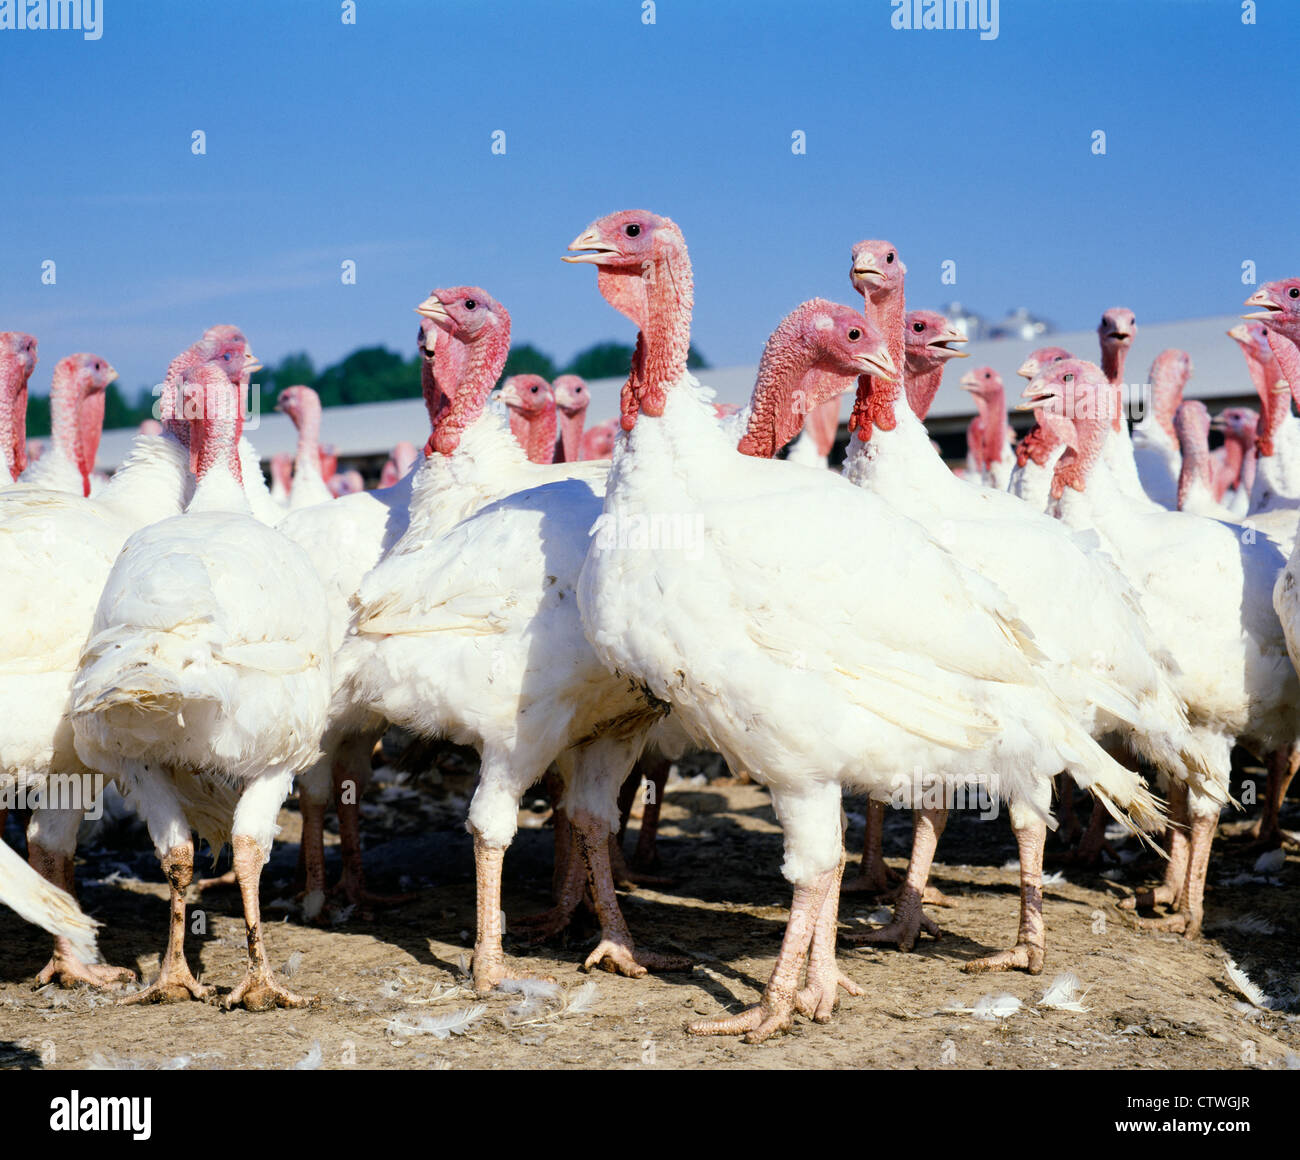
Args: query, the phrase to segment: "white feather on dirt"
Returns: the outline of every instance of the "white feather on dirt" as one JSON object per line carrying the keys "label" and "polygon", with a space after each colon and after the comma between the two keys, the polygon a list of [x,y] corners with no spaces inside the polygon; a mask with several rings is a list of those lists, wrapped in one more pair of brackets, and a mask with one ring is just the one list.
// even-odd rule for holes
{"label": "white feather on dirt", "polygon": [[1228,959],[1225,965],[1229,977],[1242,995],[1255,1007],[1262,1010],[1274,1010],[1275,1002],[1267,996],[1232,959]]}
{"label": "white feather on dirt", "polygon": [[1052,981],[1044,995],[1036,1005],[1058,1010],[1086,1013],[1089,1009],[1082,1005],[1082,999],[1087,993],[1081,991],[1080,979],[1072,972],[1058,974]]}
{"label": "white feather on dirt", "polygon": [[439,1039],[447,1039],[451,1034],[462,1035],[469,1031],[470,1026],[484,1014],[486,1007],[482,1003],[466,1008],[458,1009],[439,1016],[427,1016],[410,1024],[400,1019],[393,1019],[386,1024],[386,1032],[395,1035],[431,1034]]}
{"label": "white feather on dirt", "polygon": [[1254,913],[1249,913],[1222,920],[1213,924],[1213,930],[1227,930],[1245,934],[1264,935],[1271,935],[1277,932],[1277,926],[1265,917]]}
{"label": "white feather on dirt", "polygon": [[522,1001],[507,1009],[503,1021],[507,1027],[526,1021],[532,1021],[544,1014],[553,1002],[563,1003],[563,991],[559,984],[541,979],[522,978],[502,981],[497,988],[503,992],[522,996]]}
{"label": "white feather on dirt", "polygon": [[1045,875],[1042,880],[1042,885],[1046,886],[1069,885],[1062,871],[1058,870]]}
{"label": "white feather on dirt", "polygon": [[986,1021],[992,1021],[1009,1017],[1019,1011],[1022,1005],[1021,1000],[1007,992],[981,996],[972,1007],[954,1006],[943,1009],[945,1013],[965,1013]]}
{"label": "white feather on dirt", "polygon": [[294,1070],[316,1070],[321,1067],[323,1060],[323,1051],[320,1041],[314,1041],[305,1057],[294,1065]]}
{"label": "white feather on dirt", "polygon": [[290,955],[286,961],[281,967],[279,972],[283,978],[292,978],[300,969],[304,957],[301,951],[295,950]]}

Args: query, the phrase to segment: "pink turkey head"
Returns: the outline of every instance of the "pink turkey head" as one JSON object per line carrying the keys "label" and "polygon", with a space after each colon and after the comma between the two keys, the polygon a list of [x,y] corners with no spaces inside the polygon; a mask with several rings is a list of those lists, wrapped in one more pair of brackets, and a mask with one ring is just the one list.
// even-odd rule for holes
{"label": "pink turkey head", "polygon": [[580,376],[569,374],[558,376],[554,381],[554,394],[556,406],[567,415],[573,416],[586,411],[590,402],[590,397],[586,383]]}
{"label": "pink turkey head", "polygon": [[611,420],[585,431],[582,438],[580,458],[585,461],[607,459],[611,457],[619,428],[618,420]]}
{"label": "pink turkey head", "polygon": [[1300,278],[1288,278],[1267,283],[1245,301],[1245,305],[1259,307],[1257,311],[1241,316],[1245,319],[1261,322],[1266,328],[1284,336],[1293,342],[1300,343]]}
{"label": "pink turkey head", "polygon": [[[436,289],[415,309],[439,328],[433,360],[425,361],[437,368],[430,382],[425,382],[425,400],[433,430],[425,454],[454,452],[465,430],[481,413],[492,386],[499,377],[509,353],[511,325],[508,311],[478,286],[459,286]],[[444,365],[440,352],[455,351]]]}
{"label": "pink turkey head", "polygon": [[906,268],[892,243],[882,240],[863,240],[852,246],[851,282],[855,290],[875,303],[899,292],[902,287]]}
{"label": "pink turkey head", "polygon": [[520,374],[508,378],[502,386],[500,398],[509,410],[511,430],[531,461],[535,463],[549,463],[553,460],[556,429],[556,396],[551,386],[541,376],[533,374]]}
{"label": "pink turkey head", "polygon": [[84,495],[89,497],[91,480],[103,427],[107,386],[117,378],[117,373],[107,361],[94,354],[82,353],[64,357],[55,367],[51,392],[51,423],[57,439],[74,461],[82,477]]}
{"label": "pink turkey head", "polygon": [[238,451],[238,445],[243,425],[243,412],[239,387],[231,383],[225,369],[218,363],[209,361],[187,368],[182,375],[180,389],[183,412],[190,426],[189,446],[192,472],[201,480],[216,464],[224,462],[234,480],[242,485],[242,474]]}
{"label": "pink turkey head", "polygon": [[1031,353],[1020,366],[1017,371],[1018,375],[1028,380],[1035,378],[1045,366],[1052,362],[1059,361],[1073,357],[1068,351],[1058,346],[1048,346],[1039,348]]}

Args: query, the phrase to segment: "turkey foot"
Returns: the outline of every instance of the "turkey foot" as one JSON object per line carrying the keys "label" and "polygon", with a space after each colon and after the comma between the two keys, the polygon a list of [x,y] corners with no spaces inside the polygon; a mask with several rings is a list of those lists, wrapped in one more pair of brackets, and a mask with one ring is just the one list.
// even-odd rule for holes
{"label": "turkey foot", "polygon": [[1043,856],[1046,839],[1046,823],[1037,817],[1018,825],[1013,810],[1012,819],[1020,857],[1020,921],[1017,942],[1013,947],[964,964],[962,969],[970,974],[1017,969],[1036,975],[1042,971],[1045,958],[1045,927],[1042,915],[1042,876]]}
{"label": "turkey foot", "polygon": [[885,863],[883,852],[883,828],[886,805],[869,799],[867,803],[867,821],[859,873],[852,879],[842,884],[841,892],[848,894],[882,894],[901,881],[902,877]]}
{"label": "turkey foot", "polygon": [[828,1023],[838,1003],[840,988],[854,996],[862,995],[864,990],[839,970],[835,957],[838,928],[838,907],[844,860],[842,856],[835,878],[818,913],[814,929],[807,968],[805,986],[796,996],[795,1004],[797,1012],[821,1024]]}
{"label": "turkey foot", "polygon": [[127,968],[103,964],[87,964],[76,955],[67,939],[60,937],[56,939],[54,951],[50,960],[37,976],[36,987],[45,986],[52,982],[65,989],[86,985],[96,988],[114,987],[136,980],[135,972]]}
{"label": "turkey foot", "polygon": [[1187,790],[1183,784],[1175,782],[1169,788],[1169,823],[1166,829],[1166,849],[1168,857],[1165,868],[1164,879],[1161,885],[1120,900],[1119,907],[1125,910],[1148,909],[1161,905],[1177,910],[1183,909],[1190,854],[1188,827]]}
{"label": "turkey foot", "polygon": [[791,1028],[799,992],[798,983],[825,899],[839,871],[835,868],[818,877],[812,884],[796,886],[787,925],[775,966],[759,1003],[732,1016],[688,1024],[688,1033],[698,1035],[718,1035],[741,1034],[746,1043],[756,1044]]}
{"label": "turkey foot", "polygon": [[903,951],[911,951],[922,932],[938,940],[942,934],[938,924],[923,913],[922,906],[923,893],[938,840],[946,824],[947,811],[943,809],[924,809],[914,812],[914,840],[906,878],[900,890],[893,921],[884,927],[864,932],[849,933],[845,938],[849,945],[895,945]]}
{"label": "turkey foot", "polygon": [[[44,986],[54,982],[65,989],[83,985],[99,988],[112,987],[132,981],[137,977],[130,969],[103,964],[89,964],[80,959],[67,938],[56,937],[51,959],[37,976],[36,987]],[[73,855],[57,852],[41,845],[34,839],[29,841],[29,860],[31,865],[44,879],[75,897],[75,872]]]}
{"label": "turkey foot", "polygon": [[168,940],[161,964],[159,978],[142,990],[119,1000],[122,1005],[154,1003],[168,1003],[208,999],[212,993],[212,988],[199,984],[184,958],[185,914],[185,893],[193,879],[193,845],[189,842],[172,848],[162,857],[162,866],[169,883],[170,905]]}
{"label": "turkey foot", "polygon": [[220,1006],[227,1011],[240,1006],[251,1012],[262,1012],[279,1008],[293,1008],[316,1007],[320,1005],[320,997],[299,995],[289,990],[277,981],[269,969],[264,968],[259,971],[251,970],[229,995],[222,998]]}
{"label": "turkey foot", "polygon": [[[475,992],[480,996],[488,995],[502,980],[538,977],[507,965],[502,945],[503,919],[501,908],[501,883],[504,847],[490,845],[475,833],[474,842],[476,877],[476,939],[472,967],[472,979]],[[555,981],[547,976],[546,981]]]}
{"label": "turkey foot", "polygon": [[609,858],[608,828],[597,816],[581,809],[573,815],[572,822],[582,855],[586,863],[592,895],[601,930],[600,943],[584,962],[583,970],[589,970],[596,965],[629,977],[642,977],[648,970],[665,971],[690,970],[693,962],[686,956],[666,955],[644,950],[635,953],[631,935],[618,905]]}
{"label": "turkey foot", "polygon": [[1293,744],[1272,753],[1269,758],[1266,788],[1262,814],[1249,831],[1252,841],[1250,849],[1263,851],[1274,849],[1283,845],[1287,837],[1280,825],[1280,809],[1290,784],[1300,766],[1300,746]]}
{"label": "turkey foot", "polygon": [[248,956],[248,965],[245,977],[230,994],[222,998],[220,1006],[227,1011],[239,1005],[250,1011],[266,1011],[278,1007],[293,1008],[319,1005],[319,998],[297,995],[281,985],[274,977],[266,959],[260,916],[259,883],[265,855],[258,842],[248,835],[236,833],[232,839],[233,859],[245,915]]}

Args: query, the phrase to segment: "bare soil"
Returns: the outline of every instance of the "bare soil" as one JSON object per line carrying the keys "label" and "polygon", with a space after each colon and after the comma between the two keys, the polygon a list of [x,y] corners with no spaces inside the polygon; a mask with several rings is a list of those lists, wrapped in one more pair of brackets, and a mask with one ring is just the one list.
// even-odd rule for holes
{"label": "bare soil", "polygon": [[[1137,930],[1114,903],[1160,869],[1130,841],[1099,871],[1063,866],[1045,890],[1049,959],[1043,975],[965,976],[960,964],[1010,943],[1017,923],[1016,851],[1005,819],[980,821],[971,813],[954,816],[941,843],[932,881],[957,900],[955,909],[931,909],[945,933],[905,954],[891,949],[843,949],[839,962],[866,994],[845,999],[829,1026],[799,1020],[791,1033],[754,1048],[732,1038],[691,1038],[685,1022],[739,1009],[755,1000],[774,962],[791,893],[779,872],[782,840],[765,790],[724,777],[707,757],[686,762],[665,797],[659,851],[673,884],[624,894],[625,913],[639,944],[692,955],[693,970],[633,980],[578,969],[595,939],[589,925],[542,947],[507,944],[518,965],[560,984],[551,994],[473,996],[466,979],[474,912],[471,848],[462,822],[473,773],[452,754],[432,778],[382,771],[364,806],[367,864],[375,890],[413,890],[414,901],[363,917],[341,913],[323,928],[302,923],[291,900],[300,819],[291,807],[262,885],[269,952],[291,972],[291,987],[321,996],[320,1008],[251,1014],[198,1003],[126,1009],[90,990],[33,989],[32,980],[49,955],[46,936],[0,909],[0,1067],[7,1068],[699,1068],[1281,1068],[1300,1065],[1300,930],[1293,902],[1298,860],[1292,846],[1281,868],[1257,872],[1243,821],[1229,821],[1216,845],[1203,940]],[[144,835],[117,829],[86,849],[78,873],[83,904],[105,924],[101,945],[107,960],[154,976],[165,937],[166,889]],[[187,956],[202,980],[229,988],[241,978],[245,938],[236,890],[218,887],[195,901]],[[521,810],[521,831],[506,860],[506,913],[518,917],[547,907],[553,846],[543,801]],[[1079,977],[1083,1012],[1039,1006],[1051,981],[1065,971]],[[910,818],[899,812],[886,825],[886,852],[901,871],[910,842]],[[1000,993],[1021,1000],[1014,1013],[985,1020],[971,1011],[982,998]],[[859,926],[880,907],[870,900],[845,896],[840,911],[845,928]],[[1249,1001],[1228,973],[1230,958],[1262,989],[1266,1010]],[[861,846],[860,803],[848,801],[852,856]]]}

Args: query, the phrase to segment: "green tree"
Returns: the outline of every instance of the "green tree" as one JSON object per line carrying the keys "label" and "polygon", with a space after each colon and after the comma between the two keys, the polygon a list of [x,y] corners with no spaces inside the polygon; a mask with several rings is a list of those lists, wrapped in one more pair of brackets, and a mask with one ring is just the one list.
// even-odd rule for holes
{"label": "green tree", "polygon": [[[612,341],[594,344],[574,356],[562,373],[576,374],[586,379],[626,377],[635,348],[626,344]],[[688,353],[687,366],[692,369],[707,369],[710,364],[692,345]]]}
{"label": "green tree", "polygon": [[529,344],[525,344],[511,348],[503,370],[503,377],[519,374],[538,374],[549,381],[555,378],[558,372],[555,363],[549,355]]}

